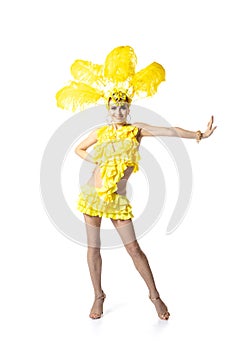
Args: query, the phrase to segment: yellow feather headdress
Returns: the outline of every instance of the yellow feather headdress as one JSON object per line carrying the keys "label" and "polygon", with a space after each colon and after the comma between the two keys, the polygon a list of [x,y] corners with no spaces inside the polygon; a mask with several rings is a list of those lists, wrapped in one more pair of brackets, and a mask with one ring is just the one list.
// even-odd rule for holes
{"label": "yellow feather headdress", "polygon": [[165,80],[165,69],[158,63],[154,62],[138,72],[135,72],[137,61],[136,55],[132,47],[128,46],[119,46],[112,50],[107,56],[103,65],[95,64],[91,62],[82,60],[76,60],[71,66],[71,73],[75,81],[70,81],[69,85],[64,87],[56,93],[57,106],[64,109],[71,109],[73,112],[78,109],[81,110],[97,103],[102,100],[107,104],[110,98],[115,102],[126,101],[132,102],[134,97],[141,98],[154,95],[157,91],[158,85]]}

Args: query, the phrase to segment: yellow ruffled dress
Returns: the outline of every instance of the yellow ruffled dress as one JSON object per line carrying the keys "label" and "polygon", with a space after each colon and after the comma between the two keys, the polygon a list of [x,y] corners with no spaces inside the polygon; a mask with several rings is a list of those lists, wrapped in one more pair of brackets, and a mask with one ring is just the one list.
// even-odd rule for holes
{"label": "yellow ruffled dress", "polygon": [[136,126],[130,125],[123,126],[115,130],[114,125],[107,125],[97,129],[97,143],[93,146],[94,153],[93,157],[95,162],[98,162],[99,174],[101,178],[101,185],[97,187],[93,181],[96,174],[96,168],[94,171],[91,178],[88,183],[82,186],[79,195],[77,203],[77,209],[82,212],[92,216],[96,216],[117,219],[126,220],[134,217],[129,199],[124,195],[117,193],[118,188],[117,183],[124,177],[125,171],[128,167],[133,167],[133,172],[139,171],[138,161],[141,159],[138,151],[139,143],[137,139],[137,135],[139,130]]}

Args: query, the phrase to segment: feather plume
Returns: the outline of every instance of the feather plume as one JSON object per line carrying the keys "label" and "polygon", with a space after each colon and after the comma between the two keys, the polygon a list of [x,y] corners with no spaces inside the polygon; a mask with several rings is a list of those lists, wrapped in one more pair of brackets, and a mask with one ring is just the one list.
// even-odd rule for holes
{"label": "feather plume", "polygon": [[165,71],[162,65],[159,64],[155,62],[153,62],[153,63],[149,65],[135,74],[131,82],[134,88],[134,90],[135,94],[142,97],[143,96],[151,96],[155,94],[157,90],[158,85],[163,81],[165,80]]}
{"label": "feather plume", "polygon": [[57,102],[57,106],[63,109],[67,109],[70,110],[70,108],[73,112],[77,109],[81,110],[90,105],[93,104],[97,103],[97,101],[103,96],[102,92],[85,84],[81,82],[77,83],[72,81],[70,85],[66,86],[57,92],[56,97]]}
{"label": "feather plume", "polygon": [[104,66],[104,76],[111,81],[118,82],[122,82],[126,80],[131,78],[135,73],[135,69],[137,61],[137,58],[135,53],[133,49],[129,46],[121,46],[114,49],[107,55]]}
{"label": "feather plume", "polygon": [[102,74],[103,70],[103,65],[95,64],[91,62],[82,60],[76,60],[71,66],[70,70],[73,77],[79,82],[83,82],[87,84],[95,87],[102,83],[103,78]]}

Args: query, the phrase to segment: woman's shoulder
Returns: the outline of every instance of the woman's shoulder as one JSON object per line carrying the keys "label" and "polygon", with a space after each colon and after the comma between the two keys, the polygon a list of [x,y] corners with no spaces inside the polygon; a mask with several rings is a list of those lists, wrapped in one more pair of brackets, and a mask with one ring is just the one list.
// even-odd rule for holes
{"label": "woman's shoulder", "polygon": [[141,122],[134,122],[132,125],[134,129],[138,131],[138,133],[142,134],[143,129],[147,127],[148,125],[148,124]]}
{"label": "woman's shoulder", "polygon": [[142,128],[148,125],[147,123],[141,122],[133,122],[135,123],[131,124],[139,128]]}
{"label": "woman's shoulder", "polygon": [[151,126],[152,128],[153,126],[147,123],[141,122],[135,122],[133,125],[138,128],[139,132],[138,131],[138,136],[140,139],[145,136],[152,136],[151,130]]}

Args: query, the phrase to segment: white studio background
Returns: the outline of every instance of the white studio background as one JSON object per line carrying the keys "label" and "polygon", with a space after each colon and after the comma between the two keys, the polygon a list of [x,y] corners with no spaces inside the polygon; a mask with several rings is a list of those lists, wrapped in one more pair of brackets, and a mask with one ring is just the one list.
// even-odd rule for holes
{"label": "white studio background", "polygon": [[[231,152],[232,148],[232,52],[231,48],[232,18],[231,1],[146,0],[141,2],[119,0],[113,3],[105,1],[29,1],[23,0],[1,3],[1,122],[1,203],[2,223],[0,252],[1,272],[1,348],[5,350],[18,348],[31,349],[117,349],[121,347],[140,348],[181,349],[232,348],[230,329],[232,306],[232,288],[230,284],[232,260],[231,248],[232,220],[231,206],[232,188]],[[155,60],[166,68],[166,82],[159,87],[157,96],[137,103],[154,110],[174,125],[187,129],[204,131],[210,116],[214,115],[218,128],[213,136],[197,145],[194,140],[183,140],[192,161],[194,182],[192,200],[186,217],[177,230],[170,235],[164,233],[175,202],[177,181],[174,165],[159,145],[156,149],[166,176],[167,194],[166,208],[157,226],[139,242],[148,258],[156,279],[161,295],[169,307],[171,317],[168,323],[159,321],[144,284],[123,248],[103,251],[103,286],[107,295],[104,307],[104,317],[98,321],[91,321],[87,315],[94,299],[86,262],[86,249],[61,235],[51,222],[44,209],[40,194],[39,181],[41,158],[49,139],[60,125],[73,114],[57,109],[54,94],[70,79],[69,68],[75,59],[80,58],[102,63],[107,53],[117,45],[132,45],[138,57],[138,70]],[[153,147],[149,141],[143,139],[144,147]]]}

